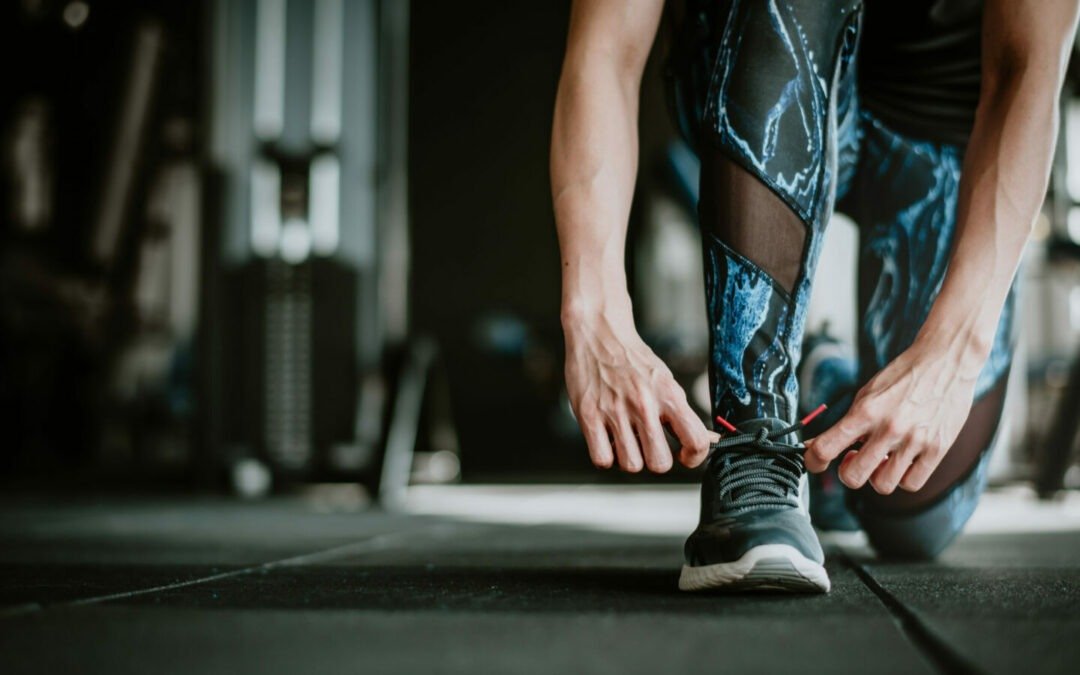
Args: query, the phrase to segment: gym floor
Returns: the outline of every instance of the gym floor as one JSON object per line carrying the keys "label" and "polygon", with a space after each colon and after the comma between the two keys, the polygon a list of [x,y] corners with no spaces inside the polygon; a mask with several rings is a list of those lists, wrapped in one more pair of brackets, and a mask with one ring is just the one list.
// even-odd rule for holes
{"label": "gym floor", "polygon": [[4,496],[0,505],[0,667],[4,673],[86,672],[225,673],[249,672],[500,673],[849,672],[1076,672],[1080,652],[1080,494],[1044,505],[1019,488],[988,493],[964,537],[936,564],[882,563],[858,548],[829,555],[833,592],[823,596],[682,594],[676,590],[681,544],[696,515],[696,490],[687,486],[661,488],[525,486],[417,487],[410,492],[404,512],[390,513],[366,506],[361,495],[344,486],[323,486],[296,496],[249,502],[211,498],[56,498]]}

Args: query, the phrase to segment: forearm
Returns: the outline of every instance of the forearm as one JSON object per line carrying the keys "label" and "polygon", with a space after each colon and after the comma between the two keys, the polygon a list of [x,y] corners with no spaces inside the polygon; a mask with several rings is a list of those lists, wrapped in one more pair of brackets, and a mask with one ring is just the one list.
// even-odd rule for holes
{"label": "forearm", "polygon": [[876,491],[887,495],[899,487],[909,491],[922,490],[958,437],[972,407],[977,379],[992,347],[1002,309],[1045,192],[1056,133],[1058,79],[1041,77],[1036,69],[1025,69],[1023,74],[984,84],[976,121],[964,160],[957,211],[957,230],[947,272],[927,318],[910,349],[905,350],[861,388],[843,419],[814,441],[805,461],[811,471],[820,471],[857,442],[862,443],[839,468],[841,480],[854,490],[870,481]]}
{"label": "forearm", "polygon": [[552,194],[562,261],[562,303],[564,322],[605,313],[628,314],[630,305],[624,265],[625,239],[637,168],[637,81],[606,63],[576,63],[568,61],[560,85],[556,104],[551,155]]}
{"label": "forearm", "polygon": [[624,265],[626,231],[637,171],[637,119],[640,82],[663,8],[663,0],[575,0],[572,7],[566,53],[556,101],[550,162],[553,201],[562,260],[562,315],[564,328],[576,327],[597,319],[632,327],[630,304]]}
{"label": "forearm", "polygon": [[963,379],[975,379],[991,349],[1000,314],[1045,195],[1058,128],[1058,98],[1076,27],[1080,4],[1075,0],[986,0],[982,40],[983,82],[975,122],[964,160],[957,211],[957,232],[947,272],[938,296],[915,343],[952,356]]}
{"label": "forearm", "polygon": [[627,224],[637,171],[637,130],[638,94],[644,66],[659,23],[664,0],[575,0],[572,7],[566,54],[556,100],[550,162],[553,201],[562,260],[562,317],[566,346],[566,391],[596,466],[606,468],[616,464],[626,471],[639,472],[644,466],[661,474],[672,466],[672,454],[662,429],[665,424],[676,434],[682,446],[678,458],[688,467],[698,466],[707,454],[710,437],[665,364],[646,346],[634,328],[624,264]]}
{"label": "forearm", "polygon": [[917,340],[957,354],[965,362],[969,377],[977,373],[991,350],[999,316],[1045,194],[1058,124],[1057,101],[1059,83],[1040,72],[1032,72],[1004,80],[980,105],[964,162],[957,213],[957,233],[948,269],[939,294]]}

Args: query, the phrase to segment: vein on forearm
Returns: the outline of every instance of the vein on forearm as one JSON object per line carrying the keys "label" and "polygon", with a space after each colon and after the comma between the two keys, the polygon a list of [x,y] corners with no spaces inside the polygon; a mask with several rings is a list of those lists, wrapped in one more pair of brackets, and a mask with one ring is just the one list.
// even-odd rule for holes
{"label": "vein on forearm", "polygon": [[981,100],[963,166],[957,216],[958,227],[948,270],[939,296],[927,321],[926,333],[938,332],[952,348],[969,351],[976,356],[972,363],[979,363],[989,354],[1000,313],[1045,194],[1056,132],[1058,82],[1039,69],[1027,69],[989,84]]}
{"label": "vein on forearm", "polygon": [[572,65],[560,86],[551,159],[553,200],[563,262],[564,294],[575,297],[589,296],[595,302],[625,294],[625,272],[623,268],[625,234],[637,169],[636,98],[637,81],[611,64],[594,64],[579,67]]}

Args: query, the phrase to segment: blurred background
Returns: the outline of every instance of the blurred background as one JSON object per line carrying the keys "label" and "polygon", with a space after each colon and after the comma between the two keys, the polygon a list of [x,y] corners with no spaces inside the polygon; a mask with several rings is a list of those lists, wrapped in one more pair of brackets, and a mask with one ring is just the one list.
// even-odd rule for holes
{"label": "blurred background", "polygon": [[[45,490],[213,492],[255,497],[333,483],[347,487],[360,503],[400,504],[411,486],[426,483],[692,482],[688,470],[657,478],[593,471],[566,399],[562,376],[558,254],[547,179],[547,149],[570,2],[390,0],[10,0],[0,10],[0,29],[9,72],[0,121],[0,486],[9,493]],[[1051,188],[1023,267],[1021,332],[1008,405],[1009,445],[995,457],[994,482],[1032,484],[1043,497],[1080,485],[1076,456],[1080,401],[1080,81],[1071,70]],[[639,187],[633,210],[627,259],[640,332],[673,369],[700,411],[707,409],[700,248],[694,220],[697,161],[678,139],[667,113],[661,48],[656,49],[644,81]],[[838,216],[828,238],[810,321],[846,339],[853,335],[855,229]]]}

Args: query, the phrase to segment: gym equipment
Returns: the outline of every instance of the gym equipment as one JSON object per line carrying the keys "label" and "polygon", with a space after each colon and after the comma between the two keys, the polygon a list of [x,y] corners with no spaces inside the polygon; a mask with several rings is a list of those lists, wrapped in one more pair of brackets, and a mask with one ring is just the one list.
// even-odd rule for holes
{"label": "gym equipment", "polygon": [[262,465],[274,483],[323,480],[360,480],[377,492],[381,476],[381,453],[396,375],[393,355],[405,352],[408,253],[405,148],[408,3],[384,0],[224,0],[214,10],[213,158],[222,174],[222,229],[217,261],[224,269],[211,325],[213,354],[207,361],[212,437],[218,462],[229,470],[235,490],[243,493],[268,489],[271,481],[247,481],[253,465]]}

